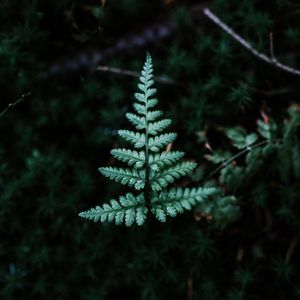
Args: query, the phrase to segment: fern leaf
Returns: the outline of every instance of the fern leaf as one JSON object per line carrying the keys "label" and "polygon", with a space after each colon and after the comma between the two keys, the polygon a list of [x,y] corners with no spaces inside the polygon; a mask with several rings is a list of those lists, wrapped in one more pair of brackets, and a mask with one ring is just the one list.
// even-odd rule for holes
{"label": "fern leaf", "polygon": [[146,106],[139,103],[134,103],[133,106],[137,113],[144,115],[148,114],[147,113],[147,111]]}
{"label": "fern leaf", "polygon": [[245,129],[241,127],[237,127],[225,129],[225,132],[226,136],[230,139],[235,143],[240,143],[244,141],[245,133]]}
{"label": "fern leaf", "polygon": [[152,108],[157,105],[158,101],[157,99],[152,99],[148,100],[147,104],[148,108]]}
{"label": "fern leaf", "polygon": [[232,140],[233,144],[236,148],[241,149],[249,147],[257,141],[258,137],[255,133],[249,134],[247,135],[244,129],[240,127],[237,127],[233,128],[229,128],[225,130],[225,132],[228,137],[228,138]]}
{"label": "fern leaf", "polygon": [[136,208],[136,222],[139,226],[143,225],[146,219],[147,215],[147,211],[148,211],[147,207],[143,206]]}
{"label": "fern leaf", "polygon": [[134,95],[136,100],[141,101],[139,102],[145,103],[147,99],[148,98],[146,98],[144,93],[135,93]]}
{"label": "fern leaf", "polygon": [[157,219],[161,222],[165,222],[166,220],[166,214],[165,210],[162,205],[156,204],[158,205],[153,206],[151,210],[151,211]]}
{"label": "fern leaf", "polygon": [[175,133],[168,133],[164,134],[161,134],[161,135],[149,138],[149,149],[154,152],[156,152],[161,148],[172,142],[176,139],[177,134]]}
{"label": "fern leaf", "polygon": [[148,128],[149,135],[150,134],[155,135],[162,131],[166,128],[171,124],[171,120],[169,119],[165,119],[155,122],[153,122],[149,123]]}
{"label": "fern leaf", "polygon": [[164,191],[159,194],[156,198],[153,198],[151,205],[151,211],[158,220],[165,223],[166,216],[175,217],[178,213],[182,213],[186,210],[190,210],[193,206],[199,203],[203,203],[209,199],[213,195],[217,192],[216,188],[173,188],[168,191]]}
{"label": "fern leaf", "polygon": [[176,162],[184,156],[184,152],[176,151],[171,151],[169,152],[163,152],[154,154],[150,154],[149,159],[150,168],[154,171],[161,171],[159,170],[167,166],[171,166],[172,164]]}
{"label": "fern leaf", "polygon": [[101,167],[103,168],[99,168],[99,170],[103,175],[124,185],[133,186],[138,190],[144,188],[145,184],[145,173],[143,170],[129,169],[118,168],[110,167]]}
{"label": "fern leaf", "polygon": [[146,152],[142,151],[139,152],[135,150],[121,149],[113,149],[111,152],[111,153],[114,157],[120,161],[128,163],[129,166],[133,166],[136,168],[142,168],[145,162],[145,153]]}
{"label": "fern leaf", "polygon": [[148,210],[145,206],[144,200],[144,196],[141,194],[136,197],[130,193],[129,193],[124,196],[121,196],[117,202],[115,199],[110,200],[110,203],[106,203],[101,206],[97,206],[86,211],[80,213],[79,216],[87,219],[92,220],[95,222],[99,221],[104,222],[112,222],[114,221],[116,225],[120,225],[124,222],[126,226],[131,226],[135,223],[141,226],[145,222]]}
{"label": "fern leaf", "polygon": [[145,146],[145,134],[137,132],[135,132],[127,130],[118,130],[118,132],[119,136],[123,138],[127,141],[132,143],[133,144],[135,148],[141,148]]}
{"label": "fern leaf", "polygon": [[138,87],[145,93],[135,93],[135,99],[143,103],[146,103],[149,98],[156,94],[157,90],[157,89],[148,87],[144,84],[139,84]]}
{"label": "fern leaf", "polygon": [[145,129],[146,127],[146,120],[144,116],[142,117],[140,117],[135,114],[131,113],[127,113],[126,116],[129,121],[139,130]]}
{"label": "fern leaf", "polygon": [[156,191],[160,191],[170,183],[174,182],[174,181],[182,176],[186,175],[192,171],[196,166],[196,163],[192,162],[183,162],[181,163],[176,165],[167,169],[166,169],[159,173],[152,173],[151,184],[151,186],[152,190]]}
{"label": "fern leaf", "polygon": [[147,98],[149,98],[155,95],[157,91],[157,89],[155,88],[150,88],[148,87],[145,94]]}
{"label": "fern leaf", "polygon": [[[138,112],[137,113],[144,115],[147,115],[148,113],[145,105],[143,104],[138,103],[134,103],[133,105],[134,109]],[[152,108],[157,105],[158,101],[157,99],[151,99],[147,101],[147,108]]]}
{"label": "fern leaf", "polygon": [[149,121],[153,121],[155,120],[163,114],[162,111],[158,110],[153,110],[155,111],[148,111],[147,114],[147,120]]}

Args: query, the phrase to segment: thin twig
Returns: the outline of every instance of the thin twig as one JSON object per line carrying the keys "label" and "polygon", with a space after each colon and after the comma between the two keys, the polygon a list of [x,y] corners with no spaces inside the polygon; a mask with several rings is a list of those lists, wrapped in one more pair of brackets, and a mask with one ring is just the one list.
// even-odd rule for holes
{"label": "thin twig", "polygon": [[[140,76],[141,75],[137,72],[129,70],[126,70],[118,68],[106,66],[99,66],[95,69],[98,71],[107,72],[109,72],[122,75],[130,76],[139,78]],[[179,83],[165,76],[154,76],[154,79],[158,82],[166,84],[177,85]]]}
{"label": "thin twig", "polygon": [[25,94],[22,94],[20,98],[14,102],[8,104],[8,105],[0,114],[0,119],[6,114],[9,109],[16,106],[17,105],[21,103],[25,100],[25,98],[31,94],[31,92],[29,92]]}
{"label": "thin twig", "polygon": [[227,160],[224,162],[207,176],[205,180],[206,181],[216,174],[222,169],[232,162],[236,159],[248,152],[249,152],[254,149],[268,143],[269,142],[265,140],[260,142],[259,142],[251,146],[250,146],[239,152],[235,155],[231,157]]}
{"label": "thin twig", "polygon": [[249,87],[249,91],[250,90],[258,94],[259,94],[270,97],[290,93],[292,92],[292,89],[286,88],[279,89],[275,90],[264,91],[256,88],[254,87]]}
{"label": "thin twig", "polygon": [[238,34],[221,20],[213,13],[207,8],[206,7],[203,11],[206,16],[229,35],[240,44],[254,55],[265,62],[278,68],[288,73],[298,76],[300,76],[300,70],[296,69],[293,68],[287,65],[281,63],[274,57],[273,42],[271,35],[270,37],[272,41],[272,45],[270,45],[271,53],[271,57],[268,56],[260,52],[254,48],[251,44]]}

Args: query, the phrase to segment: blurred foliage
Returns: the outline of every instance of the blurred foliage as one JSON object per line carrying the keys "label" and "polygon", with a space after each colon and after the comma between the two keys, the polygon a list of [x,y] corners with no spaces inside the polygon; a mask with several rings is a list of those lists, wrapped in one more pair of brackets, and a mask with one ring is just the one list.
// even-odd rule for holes
{"label": "blurred foliage", "polygon": [[[292,66],[300,68],[299,43],[299,2],[290,0],[263,1],[259,0],[166,1],[110,0],[103,1],[59,0],[46,1],[0,0],[0,7],[0,112],[23,94],[32,92],[23,102],[8,110],[0,121],[0,299],[116,299],[122,296],[129,299],[183,299],[190,295],[194,299],[220,300],[225,299],[298,299],[300,294],[298,241],[300,226],[300,154],[299,79],[258,60],[203,16],[200,9],[196,12],[192,8],[206,5],[260,51],[269,54],[269,33],[273,32],[276,58]],[[164,224],[150,222],[142,228],[126,228],[105,224],[100,225],[82,221],[78,216],[79,212],[124,192],[124,187],[106,181],[97,171],[98,167],[111,164],[108,151],[119,144],[115,129],[127,127],[123,112],[128,111],[136,82],[128,77],[107,72],[94,71],[95,53],[102,54],[96,61],[103,65],[138,71],[142,64],[146,49],[152,53],[156,75],[165,75],[175,81],[174,85],[158,83],[160,103],[167,116],[175,122],[171,125],[178,134],[177,145],[199,164],[199,168],[183,186],[193,180],[193,185],[219,185],[226,194],[234,194],[241,208],[240,217],[222,230],[217,229],[209,214],[188,213]]]}

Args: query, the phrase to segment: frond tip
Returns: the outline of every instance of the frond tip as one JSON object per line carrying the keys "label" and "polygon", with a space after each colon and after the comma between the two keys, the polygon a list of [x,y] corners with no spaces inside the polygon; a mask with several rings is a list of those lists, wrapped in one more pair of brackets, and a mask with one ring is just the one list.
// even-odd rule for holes
{"label": "frond tip", "polygon": [[114,199],[110,200],[110,204],[106,203],[101,206],[97,206],[86,211],[80,213],[79,216],[96,222],[98,221],[102,222],[113,222],[117,225],[121,225],[123,222],[127,226],[131,226],[135,223],[138,225],[143,225],[145,221],[148,210],[145,206],[144,200],[144,196],[142,194],[135,196],[129,193],[124,196],[120,196],[119,201],[117,201]]}

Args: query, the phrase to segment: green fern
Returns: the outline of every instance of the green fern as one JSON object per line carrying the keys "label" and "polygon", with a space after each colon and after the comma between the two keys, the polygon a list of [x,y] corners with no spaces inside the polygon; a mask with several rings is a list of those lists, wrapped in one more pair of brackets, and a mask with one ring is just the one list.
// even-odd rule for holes
{"label": "green fern", "polygon": [[116,224],[120,224],[124,222],[127,226],[131,226],[135,221],[138,225],[142,225],[144,223],[148,210],[145,206],[143,193],[136,197],[130,193],[125,196],[121,196],[118,201],[112,199],[109,204],[106,203],[101,206],[103,207],[98,206],[80,214],[80,216],[94,221],[95,222],[99,221],[103,222],[108,221],[115,221]]}
{"label": "green fern", "polygon": [[126,149],[124,148],[114,149],[110,152],[116,159],[127,164],[130,168],[104,167],[98,169],[105,176],[115,181],[142,191],[136,196],[130,193],[120,197],[119,200],[111,200],[110,203],[101,205],[79,214],[82,217],[95,221],[107,222],[105,221],[114,222],[118,225],[124,223],[128,226],[135,224],[142,225],[145,221],[149,210],[159,221],[165,222],[167,216],[174,217],[178,214],[191,209],[194,205],[202,203],[212,194],[215,193],[216,188],[173,188],[168,191],[164,189],[177,179],[188,174],[196,167],[196,163],[188,161],[180,161],[184,155],[184,152],[174,151],[162,151],[163,148],[174,141],[176,137],[176,133],[170,132],[162,133],[171,123],[171,119],[158,119],[162,116],[162,112],[158,110],[152,110],[158,103],[157,99],[153,97],[157,91],[153,86],[153,70],[151,56],[147,54],[145,63],[140,78],[140,82],[138,85],[140,92],[135,94],[136,102],[132,105],[137,113],[127,113],[126,116],[130,123],[134,126],[137,131],[123,130],[118,131],[119,136],[134,146],[135,150]]}

